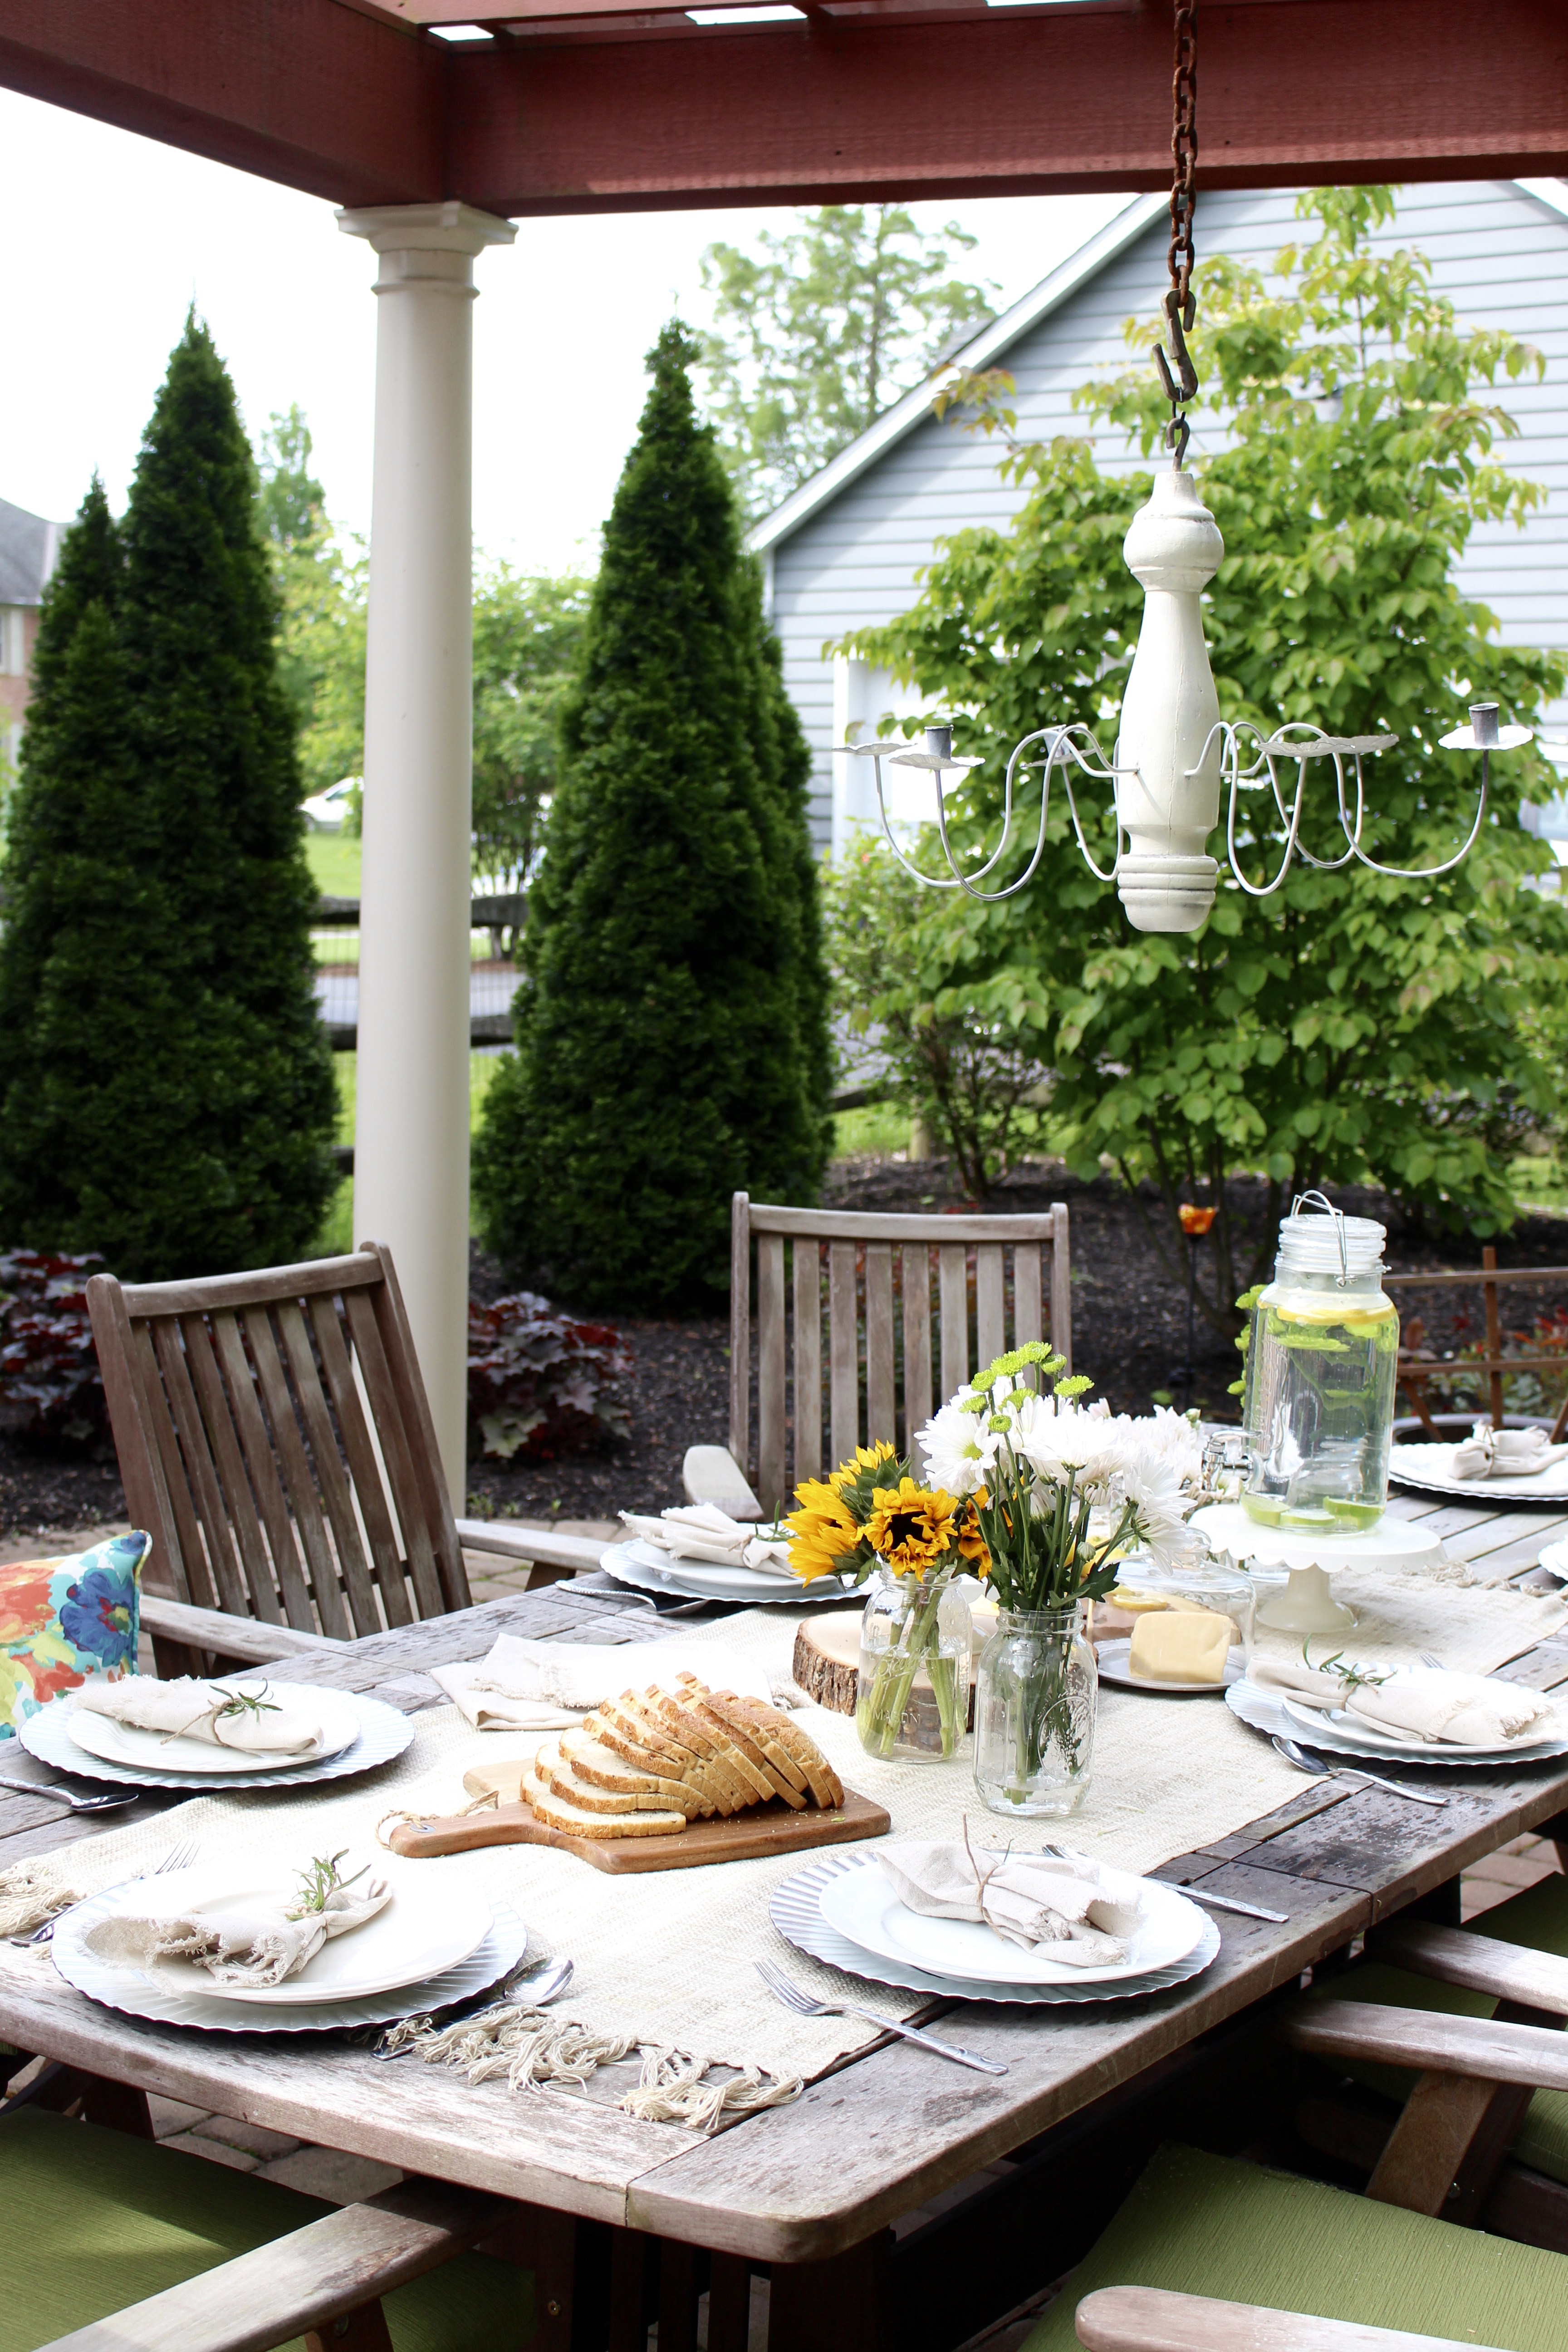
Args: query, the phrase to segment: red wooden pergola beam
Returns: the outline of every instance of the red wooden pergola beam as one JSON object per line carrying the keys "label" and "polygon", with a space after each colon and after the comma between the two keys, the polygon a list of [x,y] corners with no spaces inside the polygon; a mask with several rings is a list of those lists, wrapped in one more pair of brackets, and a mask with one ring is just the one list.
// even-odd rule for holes
{"label": "red wooden pergola beam", "polygon": [[446,184],[446,54],[440,44],[365,9],[331,0],[0,0],[0,85],[322,197],[374,204],[436,200],[452,193]]}
{"label": "red wooden pergola beam", "polygon": [[[793,203],[1159,187],[1170,180],[1169,11],[1161,5],[938,21],[919,15],[705,32],[701,37],[552,44],[540,34],[505,54],[453,53],[448,157],[463,196],[504,215],[736,203],[738,197]],[[1568,173],[1568,4],[1554,0],[1204,0],[1200,29],[1200,186]]]}
{"label": "red wooden pergola beam", "polygon": [[[450,49],[363,0],[0,0],[0,83],[322,196],[354,205],[456,197],[504,215],[720,205],[1160,187],[1169,176],[1170,15],[1166,0],[1110,0],[1043,11],[952,13],[947,5],[836,16],[828,0],[802,26],[696,29],[658,13],[571,26],[529,23],[528,5],[488,21],[528,26],[490,47]],[[1200,41],[1200,185],[1568,173],[1568,4],[1544,0],[1203,0]]]}

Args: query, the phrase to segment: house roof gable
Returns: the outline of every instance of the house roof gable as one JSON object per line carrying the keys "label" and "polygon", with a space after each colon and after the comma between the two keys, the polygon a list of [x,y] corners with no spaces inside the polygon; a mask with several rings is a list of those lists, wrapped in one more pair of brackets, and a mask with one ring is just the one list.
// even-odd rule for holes
{"label": "house roof gable", "polygon": [[37,605],[52,572],[64,527],[0,499],[0,604]]}

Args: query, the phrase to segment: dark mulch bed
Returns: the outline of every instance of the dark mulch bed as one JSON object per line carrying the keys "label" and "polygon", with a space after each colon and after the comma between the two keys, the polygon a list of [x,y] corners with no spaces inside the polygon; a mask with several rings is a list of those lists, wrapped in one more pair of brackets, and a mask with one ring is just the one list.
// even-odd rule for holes
{"label": "dark mulch bed", "polygon": [[[1080,1184],[1058,1164],[1029,1162],[1005,1180],[994,1206],[1024,1212],[1066,1200],[1072,1223],[1075,1368],[1089,1375],[1115,1410],[1147,1412],[1156,1391],[1226,1418],[1236,1411],[1226,1391],[1239,1366],[1232,1342],[1197,1318],[1190,1381],[1185,1379],[1187,1311],[1184,1287],[1163,1273],[1135,1202],[1110,1179]],[[681,1455],[690,1443],[723,1443],[727,1430],[728,1318],[711,1317],[678,1319],[616,1318],[633,1352],[630,1435],[595,1453],[511,1465],[478,1457],[469,1467],[470,1512],[545,1519],[608,1518],[619,1508],[656,1509],[679,1496]],[[112,1458],[60,1460],[0,1429],[0,1533],[81,1526],[124,1512]],[[945,1162],[841,1161],[830,1172],[828,1199],[846,1209],[947,1209],[964,1205]],[[1439,1234],[1411,1231],[1383,1195],[1351,1190],[1335,1196],[1344,1209],[1387,1223],[1390,1270],[1411,1272],[1480,1265],[1480,1244]],[[1424,1344],[1440,1352],[1480,1339],[1480,1302],[1476,1292],[1454,1291],[1406,1305],[1425,1324]],[[1503,1265],[1568,1265],[1568,1219],[1537,1214],[1521,1220],[1498,1246]],[[1267,1188],[1245,1181],[1235,1189],[1248,1239],[1261,1236]],[[492,1299],[510,1286],[495,1263],[475,1248],[471,1270],[475,1296]],[[1527,1293],[1504,1294],[1504,1327],[1528,1323]],[[1542,1305],[1560,1303],[1561,1293],[1543,1292]]]}

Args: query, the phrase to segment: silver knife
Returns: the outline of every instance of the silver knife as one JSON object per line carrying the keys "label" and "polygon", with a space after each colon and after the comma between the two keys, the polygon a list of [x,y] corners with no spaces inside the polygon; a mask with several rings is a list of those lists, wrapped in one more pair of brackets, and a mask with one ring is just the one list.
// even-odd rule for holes
{"label": "silver knife", "polygon": [[1211,1907],[1276,1924],[1289,1924],[1290,1915],[1207,1892],[1199,1885],[1179,1885],[1178,1890],[1196,1901]]}

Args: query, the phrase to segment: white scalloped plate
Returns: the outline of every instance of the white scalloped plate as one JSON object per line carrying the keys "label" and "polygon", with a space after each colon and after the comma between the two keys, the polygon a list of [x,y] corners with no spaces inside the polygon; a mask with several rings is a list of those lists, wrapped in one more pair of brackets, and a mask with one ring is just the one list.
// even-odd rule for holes
{"label": "white scalloped plate", "polygon": [[719,1564],[685,1559],[661,1553],[639,1538],[606,1548],[600,1563],[605,1571],[619,1581],[647,1591],[750,1606],[819,1606],[845,1595],[837,1579],[818,1579],[810,1586],[774,1574],[727,1569]]}
{"label": "white scalloped plate", "polygon": [[822,1889],[833,1879],[863,1868],[876,1858],[871,1853],[832,1853],[778,1885],[770,1899],[769,1916],[779,1933],[796,1948],[850,1976],[938,1998],[1005,2004],[1068,2004],[1128,1999],[1162,1991],[1195,1977],[1210,1965],[1222,1948],[1219,1928],[1202,1913],[1203,1931],[1189,1954],[1171,1966],[1135,1979],[1054,1984],[995,1982],[936,1976],[912,1966],[868,1952],[826,1922],[819,1907]]}
{"label": "white scalloped plate", "polygon": [[69,1735],[66,1708],[56,1701],[22,1720],[16,1730],[22,1745],[41,1760],[69,1775],[113,1784],[178,1789],[191,1795],[234,1788],[288,1788],[365,1772],[402,1754],[413,1738],[414,1723],[395,1707],[361,1694],[333,1691],[331,1698],[358,1717],[359,1730],[352,1743],[336,1754],[281,1769],[191,1773],[117,1763],[89,1756]]}
{"label": "white scalloped plate", "polygon": [[529,1941],[526,1925],[507,1905],[495,1903],[490,1930],[469,1956],[433,1976],[379,1993],[283,2008],[189,1992],[170,1987],[162,1972],[110,1969],[83,1948],[85,1931],[132,1889],[121,1887],[95,1897],[59,1922],[49,1948],[61,1978],[101,2006],[153,2021],[225,2033],[334,2032],[387,2023],[458,2002],[500,1982],[523,1956]]}
{"label": "white scalloped plate", "polygon": [[1547,1470],[1521,1476],[1494,1476],[1462,1481],[1452,1475],[1454,1444],[1428,1443],[1396,1444],[1390,1451],[1389,1475],[1391,1482],[1416,1492],[1484,1507],[1489,1504],[1560,1505],[1568,1499],[1568,1448],[1561,1449]]}
{"label": "white scalloped plate", "polygon": [[166,1770],[206,1779],[238,1769],[272,1775],[341,1754],[361,1735],[358,1717],[339,1694],[255,1677],[246,1685],[244,1677],[222,1678],[258,1694],[264,1691],[280,1706],[301,1706],[314,1709],[321,1720],[320,1737],[310,1750],[293,1755],[254,1753],[195,1738],[140,1728],[79,1705],[73,1696],[63,1701],[65,1726],[75,1747],[101,1760],[142,1770]]}
{"label": "white scalloped plate", "polygon": [[[1568,1738],[1524,1749],[1511,1748],[1484,1757],[1441,1745],[1424,1746],[1419,1757],[1391,1754],[1388,1748],[1357,1738],[1353,1746],[1324,1720],[1321,1728],[1303,1735],[1301,1743],[1328,1757],[1342,1757],[1373,1764],[1417,1763],[1423,1768],[1491,1769],[1533,1764],[1568,1755]],[[1277,1699],[1246,1680],[1226,1690],[1226,1703],[1241,1722],[1269,1737],[1279,1733],[1294,1738],[1303,1729]]]}
{"label": "white scalloped plate", "polygon": [[1130,1940],[1128,1959],[1100,1969],[1072,1967],[1037,1951],[1012,1947],[983,1923],[923,1916],[906,1906],[872,1853],[868,1870],[838,1876],[820,1890],[819,1906],[825,1922],[866,1953],[912,1966],[938,1979],[1018,1985],[1112,1984],[1142,1978],[1181,1962],[1201,1939],[1206,1915],[1174,1887],[1110,1869],[1104,1874],[1112,1894],[1142,1899],[1145,1913]]}

